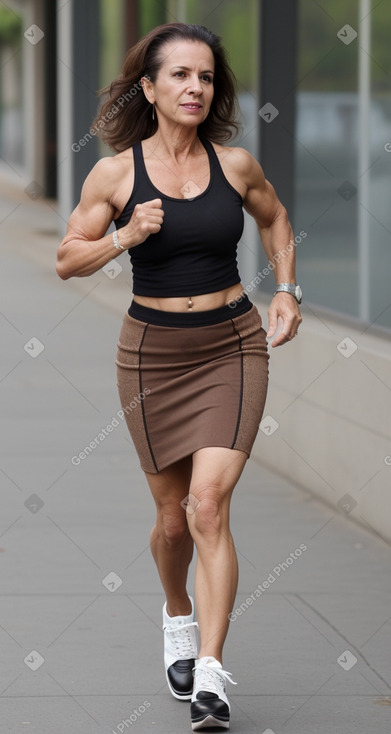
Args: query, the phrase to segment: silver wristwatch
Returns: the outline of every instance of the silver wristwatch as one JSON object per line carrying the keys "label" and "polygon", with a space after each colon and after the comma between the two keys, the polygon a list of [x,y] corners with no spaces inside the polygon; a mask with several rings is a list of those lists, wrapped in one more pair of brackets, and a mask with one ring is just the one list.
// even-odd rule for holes
{"label": "silver wristwatch", "polygon": [[277,285],[276,289],[273,295],[279,292],[286,292],[292,295],[300,305],[302,301],[302,291],[299,285],[292,283],[282,283]]}

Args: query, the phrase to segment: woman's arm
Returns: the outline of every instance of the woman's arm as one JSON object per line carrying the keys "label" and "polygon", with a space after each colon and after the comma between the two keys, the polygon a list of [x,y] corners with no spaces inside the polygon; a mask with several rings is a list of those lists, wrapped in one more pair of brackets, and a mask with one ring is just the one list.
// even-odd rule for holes
{"label": "woman's arm", "polygon": [[[82,189],[80,202],[71,215],[69,220],[66,234],[58,249],[57,256],[56,271],[63,280],[74,276],[83,277],[94,273],[115,257],[121,254],[122,250],[115,248],[113,243],[112,234],[105,235],[116,211],[113,200],[121,173],[120,163],[113,158],[102,158],[94,167],[86,179]],[[162,203],[160,199],[155,200],[136,205],[132,217],[126,226],[118,230],[118,242],[125,249],[141,244],[150,234],[160,231],[164,213],[161,208]]]}
{"label": "woman's arm", "polygon": [[[286,210],[279,200],[273,187],[265,178],[262,168],[256,160],[245,149],[236,149],[237,164],[241,169],[241,178],[246,183],[247,191],[243,199],[243,205],[246,211],[255,219],[265,252],[269,261],[275,265],[273,272],[277,283],[296,283],[294,237]],[[282,333],[271,343],[273,347],[279,346],[294,338],[302,320],[298,303],[293,296],[288,293],[282,292],[275,295],[272,300],[268,311],[269,323],[268,336],[273,336],[277,328],[277,320],[280,316],[283,321]]]}

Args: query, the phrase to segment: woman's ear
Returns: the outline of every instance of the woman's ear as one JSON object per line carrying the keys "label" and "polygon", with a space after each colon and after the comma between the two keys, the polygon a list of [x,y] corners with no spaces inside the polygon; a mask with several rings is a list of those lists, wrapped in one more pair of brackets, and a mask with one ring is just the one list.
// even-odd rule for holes
{"label": "woman's ear", "polygon": [[149,103],[154,104],[155,100],[153,92],[153,84],[149,76],[145,74],[140,80],[141,85],[145,96]]}

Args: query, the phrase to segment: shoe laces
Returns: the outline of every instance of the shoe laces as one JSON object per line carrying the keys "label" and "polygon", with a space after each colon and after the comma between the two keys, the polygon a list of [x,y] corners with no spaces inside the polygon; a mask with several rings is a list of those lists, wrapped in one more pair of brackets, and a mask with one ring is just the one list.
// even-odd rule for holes
{"label": "shoe laces", "polygon": [[233,681],[231,677],[231,673],[220,668],[214,668],[205,663],[201,663],[192,669],[197,677],[196,685],[199,690],[205,690],[218,694],[221,692],[221,687],[225,692],[225,684],[228,680],[232,685],[237,685],[237,682]]}
{"label": "shoe laces", "polygon": [[197,653],[194,643],[194,637],[189,628],[193,627],[198,628],[198,622],[193,622],[182,624],[178,624],[177,622],[172,624],[167,624],[163,626],[164,632],[168,634],[171,642],[174,647],[178,657],[178,659],[190,659],[196,657]]}

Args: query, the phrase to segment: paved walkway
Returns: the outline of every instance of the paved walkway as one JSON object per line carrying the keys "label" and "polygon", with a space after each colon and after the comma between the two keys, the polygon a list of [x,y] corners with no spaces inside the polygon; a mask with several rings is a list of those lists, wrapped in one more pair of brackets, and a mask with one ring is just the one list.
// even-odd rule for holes
{"label": "paved walkway", "polygon": [[[125,253],[115,263],[124,269],[116,278],[101,271],[88,279],[62,282],[54,272],[57,221],[54,202],[33,201],[10,190],[0,201],[0,230],[2,246],[0,329],[2,344],[0,370],[2,420],[0,549],[2,564],[1,605],[0,730],[14,734],[108,734],[132,731],[138,734],[183,734],[190,731],[188,704],[171,698],[165,683],[162,660],[161,610],[164,598],[147,543],[155,509],[124,423],[119,414],[114,358],[123,314],[130,300],[130,271]],[[228,690],[232,706],[231,729],[232,734],[389,734],[391,729],[390,578],[390,548],[383,541],[305,492],[271,475],[251,458],[234,493],[231,521],[240,563],[239,587],[223,664],[239,684]],[[95,439],[95,448],[85,457],[82,450]],[[192,592],[194,564],[188,588]]]}

